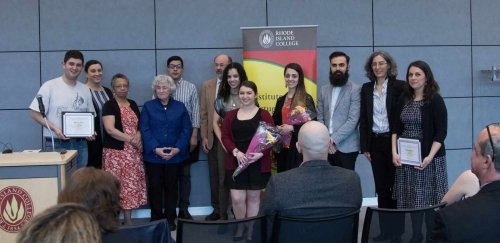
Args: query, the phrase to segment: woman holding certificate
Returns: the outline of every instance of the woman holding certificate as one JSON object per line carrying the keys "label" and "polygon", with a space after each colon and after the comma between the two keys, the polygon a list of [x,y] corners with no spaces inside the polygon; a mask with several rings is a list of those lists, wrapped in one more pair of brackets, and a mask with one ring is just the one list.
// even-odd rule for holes
{"label": "woman holding certificate", "polygon": [[[392,131],[392,151],[393,163],[397,168],[393,196],[397,201],[397,208],[421,208],[440,203],[448,188],[446,162],[444,141],[447,134],[447,110],[443,99],[439,94],[439,87],[428,64],[423,61],[415,61],[410,64],[407,70],[405,90],[399,99]],[[403,157],[413,154],[420,155],[421,159],[415,163],[407,162],[412,159]],[[421,227],[422,217],[412,217],[413,227]],[[398,152],[398,141],[402,137],[406,142],[400,142]],[[421,235],[415,234],[415,240],[421,239]],[[416,144],[420,146],[412,146]]]}
{"label": "woman holding certificate", "polygon": [[131,224],[131,210],[139,207],[147,203],[146,193],[145,174],[143,166],[142,153],[142,146],[141,135],[139,131],[139,118],[140,114],[136,102],[127,98],[129,85],[129,79],[124,75],[119,73],[114,75],[111,82],[114,95],[114,98],[105,103],[103,107],[103,121],[106,134],[104,141],[103,158],[103,169],[117,177],[120,182],[120,203],[124,213],[124,224]]}

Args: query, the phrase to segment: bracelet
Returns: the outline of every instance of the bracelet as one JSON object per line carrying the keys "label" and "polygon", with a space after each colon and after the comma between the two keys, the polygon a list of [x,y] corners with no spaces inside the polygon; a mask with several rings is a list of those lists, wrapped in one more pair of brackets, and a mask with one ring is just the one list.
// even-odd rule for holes
{"label": "bracelet", "polygon": [[236,147],[233,151],[233,156],[236,157],[237,157],[238,152],[240,152]]}

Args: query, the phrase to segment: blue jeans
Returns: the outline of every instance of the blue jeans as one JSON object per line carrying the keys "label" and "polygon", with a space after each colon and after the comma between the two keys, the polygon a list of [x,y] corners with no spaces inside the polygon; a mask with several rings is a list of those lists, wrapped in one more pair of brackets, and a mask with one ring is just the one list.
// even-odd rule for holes
{"label": "blue jeans", "polygon": [[[87,143],[85,139],[86,138],[72,138],[68,140],[54,139],[54,143],[55,149],[77,150],[78,154],[77,155],[77,168],[79,168],[86,167],[88,162],[88,150]],[[52,143],[50,138],[46,138],[45,143],[45,149],[50,150],[52,149]]]}

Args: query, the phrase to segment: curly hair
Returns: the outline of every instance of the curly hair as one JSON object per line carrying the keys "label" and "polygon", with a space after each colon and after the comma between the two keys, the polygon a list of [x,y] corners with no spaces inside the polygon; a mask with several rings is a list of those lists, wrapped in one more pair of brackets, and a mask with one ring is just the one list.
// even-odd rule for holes
{"label": "curly hair", "polygon": [[389,53],[384,51],[374,51],[369,57],[366,62],[364,66],[364,69],[366,73],[366,77],[371,81],[376,81],[376,78],[373,72],[372,64],[373,60],[376,56],[380,56],[384,59],[388,66],[387,74],[388,78],[392,79],[396,78],[398,74],[397,65],[395,61]]}
{"label": "curly hair", "polygon": [[237,62],[233,62],[233,63],[228,64],[225,68],[223,72],[222,79],[219,86],[218,97],[223,97],[225,103],[228,99],[230,95],[230,89],[231,89],[228,83],[228,71],[235,68],[239,75],[240,85],[244,81],[248,80],[246,72],[241,64]]}
{"label": "curly hair", "polygon": [[101,232],[105,233],[115,231],[119,225],[119,214],[121,209],[120,204],[120,183],[117,178],[108,172],[91,167],[85,167],[77,170],[72,174],[70,179],[58,196],[58,203],[65,203],[70,202],[83,204],[85,206],[94,214],[100,226]]}

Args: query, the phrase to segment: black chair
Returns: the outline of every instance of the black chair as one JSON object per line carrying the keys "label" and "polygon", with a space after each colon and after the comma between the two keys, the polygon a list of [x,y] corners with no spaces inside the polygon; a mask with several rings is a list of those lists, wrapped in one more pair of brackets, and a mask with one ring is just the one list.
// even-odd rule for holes
{"label": "black chair", "polygon": [[367,208],[364,220],[361,243],[376,242],[409,242],[413,243],[425,241],[431,232],[434,225],[434,221],[435,211],[445,206],[445,203],[439,204],[424,208],[412,209],[388,209],[372,207]]}
{"label": "black chair", "polygon": [[244,233],[239,242],[246,242],[250,232],[252,241],[250,242],[266,242],[267,238],[266,229],[266,218],[264,214],[259,216],[238,220],[216,221],[204,221],[198,220],[178,219],[177,225],[176,242],[179,243],[192,243],[196,242],[211,243],[215,243],[234,242],[235,238],[234,237],[238,227],[244,227]]}
{"label": "black chair", "polygon": [[296,243],[310,242],[319,243],[323,242],[328,243],[334,242],[343,243],[343,242],[348,243],[357,242],[359,215],[359,210],[335,216],[317,218],[298,218],[276,215],[275,221],[273,227],[273,232],[271,238],[271,242],[276,243]]}
{"label": "black chair", "polygon": [[170,243],[174,241],[171,238],[170,232],[167,220],[163,219],[164,220],[158,220],[139,225],[124,226],[120,227],[118,231],[110,233],[103,235],[102,240],[103,243],[143,243]]}

